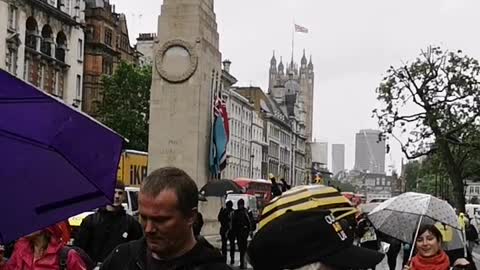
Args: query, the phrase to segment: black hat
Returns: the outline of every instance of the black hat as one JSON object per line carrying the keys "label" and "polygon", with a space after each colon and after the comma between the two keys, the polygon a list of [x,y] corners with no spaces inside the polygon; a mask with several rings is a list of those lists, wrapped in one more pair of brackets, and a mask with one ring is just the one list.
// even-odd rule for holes
{"label": "black hat", "polygon": [[257,232],[248,249],[249,261],[256,270],[270,270],[298,268],[312,263],[319,262],[337,269],[365,269],[370,268],[380,263],[385,254],[353,245],[353,229],[349,220],[345,218],[338,220],[327,210],[308,210],[287,213],[271,222]]}
{"label": "black hat", "polygon": [[116,184],[115,189],[119,189],[125,191],[125,186],[123,182],[117,180]]}

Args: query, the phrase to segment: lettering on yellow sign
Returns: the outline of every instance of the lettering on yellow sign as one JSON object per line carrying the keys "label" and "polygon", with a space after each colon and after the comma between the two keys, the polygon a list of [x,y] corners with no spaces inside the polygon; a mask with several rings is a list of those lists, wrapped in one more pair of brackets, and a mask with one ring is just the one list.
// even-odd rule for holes
{"label": "lettering on yellow sign", "polygon": [[147,175],[147,166],[135,165],[131,165],[130,168],[130,174],[131,184],[134,185],[140,185]]}

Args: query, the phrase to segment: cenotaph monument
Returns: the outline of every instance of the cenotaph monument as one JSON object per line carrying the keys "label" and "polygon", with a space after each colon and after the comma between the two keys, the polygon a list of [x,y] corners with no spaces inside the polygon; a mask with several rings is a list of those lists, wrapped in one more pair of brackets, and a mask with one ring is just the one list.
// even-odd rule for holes
{"label": "cenotaph monument", "polygon": [[196,182],[199,188],[203,186],[209,178],[208,160],[209,154],[213,95],[220,90],[221,66],[221,55],[219,51],[219,38],[214,10],[214,0],[164,0],[158,22],[158,41],[155,46],[155,59],[153,69],[153,78],[151,90],[149,142],[149,172],[164,166],[174,166],[185,170]]}

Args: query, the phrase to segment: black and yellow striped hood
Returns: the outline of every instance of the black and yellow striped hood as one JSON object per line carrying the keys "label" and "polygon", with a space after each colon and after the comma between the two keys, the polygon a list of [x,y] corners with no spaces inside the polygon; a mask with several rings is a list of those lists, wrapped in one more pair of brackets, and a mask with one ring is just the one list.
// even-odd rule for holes
{"label": "black and yellow striped hood", "polygon": [[288,191],[284,192],[281,196],[275,198],[270,203],[266,205],[262,212],[261,218],[259,222],[259,229],[261,229],[270,222],[290,211],[303,211],[313,209],[321,209],[330,210],[337,220],[351,215],[354,216],[358,210],[351,205],[350,201],[342,195],[334,188],[321,185],[306,185],[304,186],[297,186]]}

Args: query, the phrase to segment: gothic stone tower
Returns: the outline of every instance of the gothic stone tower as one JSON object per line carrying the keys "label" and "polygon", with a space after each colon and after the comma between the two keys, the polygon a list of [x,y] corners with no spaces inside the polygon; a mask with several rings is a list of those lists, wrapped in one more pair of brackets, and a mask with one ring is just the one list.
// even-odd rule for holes
{"label": "gothic stone tower", "polygon": [[312,62],[312,58],[310,55],[310,60],[307,64],[307,59],[304,52],[301,61],[300,69],[292,58],[285,71],[285,67],[281,57],[277,68],[277,61],[274,53],[270,62],[268,93],[278,97],[279,93],[274,93],[276,89],[280,89],[284,87],[286,82],[293,79],[300,85],[300,95],[304,102],[306,114],[306,134],[308,143],[312,141],[313,115],[314,85],[314,67]]}

